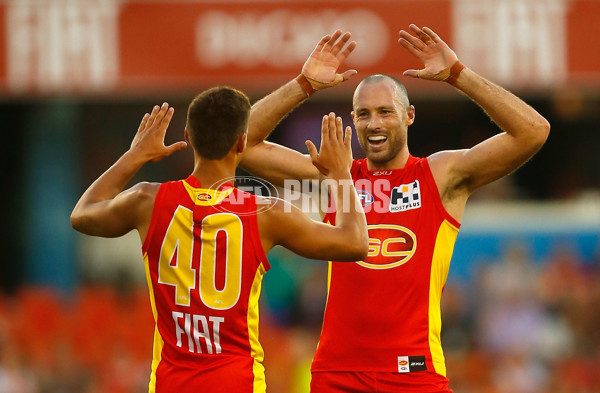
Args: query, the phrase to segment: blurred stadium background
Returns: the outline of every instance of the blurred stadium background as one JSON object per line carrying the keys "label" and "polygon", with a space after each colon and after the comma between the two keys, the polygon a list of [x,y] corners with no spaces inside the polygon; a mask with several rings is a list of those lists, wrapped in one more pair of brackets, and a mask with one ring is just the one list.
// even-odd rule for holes
{"label": "blurred stadium background", "polygon": [[[187,103],[197,92],[220,83],[244,89],[255,101],[296,75],[317,39],[338,28],[350,31],[359,44],[346,66],[359,69],[359,75],[342,86],[315,95],[281,123],[270,139],[303,151],[305,138],[318,139],[321,115],[333,110],[350,123],[351,93],[360,79],[376,71],[397,76],[406,84],[417,115],[409,134],[413,155],[470,146],[497,132],[479,108],[446,85],[402,79],[401,71],[419,66],[397,43],[397,31],[413,23],[432,27],[452,46],[466,65],[517,93],[548,118],[553,128],[547,145],[518,172],[477,192],[467,206],[443,300],[443,341],[452,388],[459,393],[600,393],[600,98],[600,0],[536,0],[212,1],[190,0],[4,0],[0,2],[0,99],[2,190],[0,197],[2,207],[0,281],[0,393],[74,392],[147,392],[153,326],[137,234],[109,240],[81,236],[69,227],[69,213],[82,191],[126,150],[143,114],[166,99],[176,110],[167,139],[173,141],[182,139]],[[269,255],[273,267],[263,282],[260,337],[266,352],[267,381],[270,393],[308,393],[310,361],[317,343],[325,297],[326,262],[304,260],[280,248]],[[163,181],[188,175],[193,160],[189,151],[145,167],[134,180]]]}

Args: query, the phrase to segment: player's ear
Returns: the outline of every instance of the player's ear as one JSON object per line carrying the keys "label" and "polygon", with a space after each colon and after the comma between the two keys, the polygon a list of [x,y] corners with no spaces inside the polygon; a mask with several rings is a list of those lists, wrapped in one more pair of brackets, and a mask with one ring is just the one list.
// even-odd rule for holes
{"label": "player's ear", "polygon": [[191,144],[188,131],[186,127],[184,130],[184,137],[185,141],[189,144],[187,145],[191,145]]}
{"label": "player's ear", "polygon": [[245,151],[247,144],[247,132],[245,132],[239,136],[236,143],[236,149],[237,153],[242,153]]}
{"label": "player's ear", "polygon": [[407,111],[407,117],[408,115],[407,123],[409,126],[413,124],[415,120],[415,109],[413,105],[410,105],[410,107]]}

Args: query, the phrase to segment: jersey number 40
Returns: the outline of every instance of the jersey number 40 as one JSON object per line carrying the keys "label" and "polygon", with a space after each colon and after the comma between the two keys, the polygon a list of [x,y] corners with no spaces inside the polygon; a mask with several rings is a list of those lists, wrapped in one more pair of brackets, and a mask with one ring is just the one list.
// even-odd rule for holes
{"label": "jersey number 40", "polygon": [[[175,212],[165,235],[161,249],[158,267],[158,283],[175,286],[175,304],[186,306],[190,306],[191,291],[197,288],[201,300],[209,308],[223,310],[233,307],[238,301],[241,293],[243,225],[239,217],[230,213],[216,213],[204,217],[199,228],[194,228],[193,212],[180,205]],[[224,285],[221,289],[217,288],[216,277],[217,255],[217,238],[220,232],[223,232],[219,241],[226,241],[225,254],[225,269]],[[201,246],[198,271],[193,266],[194,246]],[[194,242],[194,230],[199,230],[201,242]]]}

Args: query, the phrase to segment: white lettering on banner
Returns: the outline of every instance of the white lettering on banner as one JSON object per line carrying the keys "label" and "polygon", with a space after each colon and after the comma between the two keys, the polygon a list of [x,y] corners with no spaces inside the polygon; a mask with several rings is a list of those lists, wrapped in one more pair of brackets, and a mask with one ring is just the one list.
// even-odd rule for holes
{"label": "white lettering on banner", "polygon": [[[208,354],[220,354],[222,350],[220,340],[220,326],[224,321],[223,317],[208,316],[185,313],[173,311],[172,315],[175,325],[176,346],[183,348],[184,343],[181,337],[185,334],[187,337],[187,345],[189,352],[204,353],[202,349],[203,347]],[[181,323],[183,321],[183,329]]]}
{"label": "white lettering on banner", "polygon": [[543,85],[562,82],[566,76],[566,20],[567,0],[453,0],[454,49],[463,63],[488,76],[507,84],[522,83],[530,85]]}
{"label": "white lettering on banner", "polygon": [[45,91],[82,89],[99,89],[111,87],[117,80],[117,22],[118,0],[54,0],[50,1],[38,0],[12,0],[7,3],[7,78],[11,90],[19,92],[34,89]]}
{"label": "white lettering on banner", "polygon": [[354,66],[366,66],[377,63],[384,55],[387,48],[389,38],[385,21],[372,11],[364,9],[356,9],[344,12],[332,10],[297,12],[282,9],[266,13],[249,12],[229,13],[218,11],[211,11],[204,14],[198,19],[196,29],[196,57],[203,65],[215,68],[230,64],[245,68],[251,68],[265,63],[273,67],[282,68],[303,63],[315,44],[326,33],[339,29],[352,32],[352,39],[360,43],[347,62]]}

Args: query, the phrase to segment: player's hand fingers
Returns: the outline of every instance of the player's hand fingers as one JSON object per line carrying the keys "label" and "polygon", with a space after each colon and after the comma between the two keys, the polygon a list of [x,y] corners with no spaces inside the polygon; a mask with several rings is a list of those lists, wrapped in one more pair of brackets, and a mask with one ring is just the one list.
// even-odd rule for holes
{"label": "player's hand fingers", "polygon": [[353,69],[345,71],[341,74],[343,78],[343,81],[345,81],[351,78],[352,77],[357,74],[357,70]]}
{"label": "player's hand fingers", "polygon": [[334,33],[331,37],[325,44],[323,48],[323,51],[331,51],[332,48],[334,44],[342,34],[342,31],[339,29],[334,32]]}
{"label": "player's hand fingers", "polygon": [[146,128],[150,114],[148,113],[146,113],[143,117],[138,128],[138,130],[137,132],[139,133]]}
{"label": "player's hand fingers", "polygon": [[336,138],[338,143],[343,143],[343,137],[344,133],[342,120],[341,117],[336,117],[336,124],[335,122],[336,130]]}
{"label": "player's hand fingers", "polygon": [[163,102],[163,103],[160,108],[156,118],[155,121],[162,121],[162,120],[164,117],[169,108],[169,106],[167,102]]}
{"label": "player's hand fingers", "polygon": [[328,141],[330,136],[328,135],[330,134],[329,129],[329,115],[325,115],[322,120],[321,135],[321,147]]}
{"label": "player's hand fingers", "polygon": [[[174,113],[174,109],[175,108],[171,107],[167,109],[165,114],[161,121],[161,122],[159,126],[161,129],[161,131],[166,132]],[[167,106],[168,108],[168,103]]]}
{"label": "player's hand fingers", "polygon": [[400,38],[398,41],[399,43],[413,55],[417,57],[420,57],[421,54],[419,50],[416,48],[409,42],[405,39],[404,38]]}
{"label": "player's hand fingers", "polygon": [[155,105],[152,110],[148,119],[147,123],[147,127],[151,127],[154,123],[155,119],[158,114],[160,107],[157,105]]}
{"label": "player's hand fingers", "polygon": [[328,137],[330,141],[336,140],[333,138],[337,138],[336,133],[336,117],[334,112],[330,112],[328,119],[327,125],[328,131]]}
{"label": "player's hand fingers", "polygon": [[410,28],[419,38],[423,43],[428,44],[432,42],[433,41],[431,37],[425,32],[417,26],[411,23]]}
{"label": "player's hand fingers", "polygon": [[347,43],[351,36],[351,32],[345,32],[341,37],[333,46],[331,50],[332,55],[337,55]]}
{"label": "player's hand fingers", "polygon": [[416,78],[419,78],[419,70],[410,69],[403,72],[404,77],[405,76]]}
{"label": "player's hand fingers", "polygon": [[352,167],[353,156],[352,147],[352,128],[349,126],[347,126],[345,132],[345,137],[344,142],[348,155],[348,166],[350,170]]}
{"label": "player's hand fingers", "polygon": [[306,139],[305,144],[306,145],[310,156],[313,163],[318,161],[318,152],[316,147],[312,141]]}
{"label": "player's hand fingers", "polygon": [[347,126],[345,130],[344,141],[344,145],[345,145],[347,149],[351,149],[352,135],[352,128],[349,126]]}
{"label": "player's hand fingers", "polygon": [[399,31],[400,39],[404,39],[405,40],[409,43],[415,48],[419,50],[422,50],[426,48],[426,46],[424,42],[420,39],[414,36],[403,30]]}
{"label": "player's hand fingers", "polygon": [[329,172],[328,169],[319,163],[319,159],[317,150],[315,145],[309,140],[308,139],[305,143],[309,151],[311,158],[312,163],[323,175],[327,176]]}
{"label": "player's hand fingers", "polygon": [[439,42],[443,42],[443,40],[431,29],[427,27],[423,27],[423,31],[428,34],[429,38],[430,36],[432,40],[437,43]]}
{"label": "player's hand fingers", "polygon": [[160,129],[162,122],[163,119],[168,110],[168,105],[165,101],[160,107],[156,114],[156,115],[151,126]]}
{"label": "player's hand fingers", "polygon": [[187,147],[188,146],[186,142],[182,141],[178,141],[180,142],[176,142],[166,147],[167,156],[168,155],[170,155],[175,152],[183,149]]}
{"label": "player's hand fingers", "polygon": [[341,64],[351,53],[357,46],[357,42],[355,41],[351,41],[346,48],[338,53],[337,53],[336,57]]}
{"label": "player's hand fingers", "polygon": [[324,46],[331,38],[331,36],[329,35],[325,35],[325,36],[321,38],[321,39],[317,44],[314,50],[313,49],[313,53],[321,52]]}
{"label": "player's hand fingers", "polygon": [[414,24],[410,24],[409,27],[410,30],[415,34],[420,37],[422,36],[423,32],[418,26]]}

